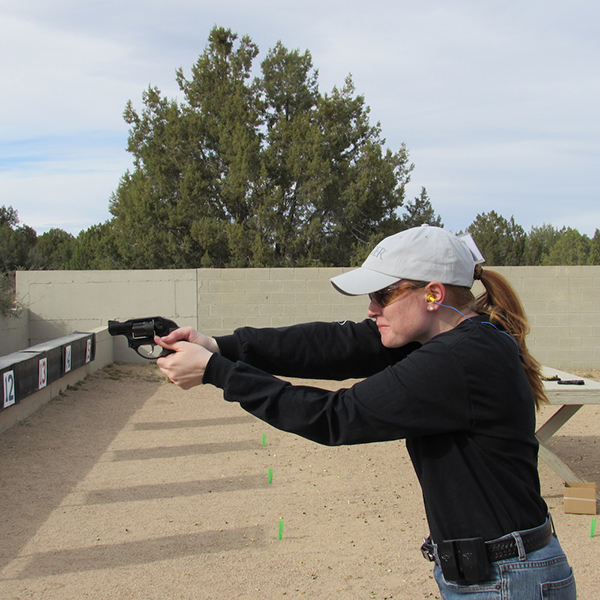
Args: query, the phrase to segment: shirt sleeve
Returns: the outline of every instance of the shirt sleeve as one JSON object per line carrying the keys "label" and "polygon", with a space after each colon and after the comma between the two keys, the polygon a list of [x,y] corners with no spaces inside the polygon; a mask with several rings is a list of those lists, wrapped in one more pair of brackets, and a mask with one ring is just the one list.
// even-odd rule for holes
{"label": "shirt sleeve", "polygon": [[208,363],[204,381],[222,388],[226,400],[239,403],[247,411],[275,427],[326,445],[343,445],[383,441],[435,434],[469,428],[470,412],[466,382],[456,359],[446,347],[430,344],[415,351],[403,360],[390,366],[348,388],[332,391],[314,387],[293,385],[245,362],[234,362],[220,355],[214,355]]}
{"label": "shirt sleeve", "polygon": [[403,359],[420,345],[410,344],[402,348],[390,349],[384,347],[375,323],[368,319],[359,323],[347,321],[336,323],[311,323],[279,328],[267,328],[259,329],[247,327],[236,330],[233,335],[216,338],[221,355],[233,361],[242,361],[269,373],[286,376],[336,380],[367,377]]}

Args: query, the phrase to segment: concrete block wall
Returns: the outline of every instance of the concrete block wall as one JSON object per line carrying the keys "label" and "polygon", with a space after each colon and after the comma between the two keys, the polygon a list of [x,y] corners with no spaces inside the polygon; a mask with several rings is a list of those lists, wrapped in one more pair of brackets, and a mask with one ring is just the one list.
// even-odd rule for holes
{"label": "concrete block wall", "polygon": [[178,315],[182,323],[196,325],[196,296],[197,278],[195,270],[171,270],[119,271],[23,271],[17,273],[17,295],[29,311],[29,344],[31,345],[78,331],[87,331],[106,325],[109,319],[124,319],[139,316],[160,316]]}
{"label": "concrete block wall", "polygon": [[[29,308],[29,345],[78,331],[88,331],[105,325],[109,319],[125,320],[130,318],[160,315],[174,320],[180,325],[190,325],[210,335],[227,334],[239,326],[274,327],[309,321],[363,320],[366,316],[367,303],[364,297],[352,298],[337,293],[328,281],[331,277],[347,270],[339,268],[302,268],[298,269],[204,269],[192,270],[18,272],[17,277],[18,298]],[[570,267],[503,267],[495,269],[507,277],[520,295],[532,326],[528,344],[533,353],[543,364],[564,370],[600,368],[600,309],[594,299],[600,287],[600,266]],[[115,361],[133,361],[136,356],[120,338],[115,345]]]}
{"label": "concrete block wall", "polygon": [[29,346],[29,317],[28,312],[26,309],[19,312],[15,312],[11,315],[7,316],[0,315],[0,356],[19,351]]}
{"label": "concrete block wall", "polygon": [[528,345],[533,355],[545,365],[566,369],[600,369],[600,307],[595,297],[600,290],[600,266],[553,266],[551,267],[507,267],[494,269],[506,276],[519,294],[527,313],[531,326],[531,332],[528,339]]}
{"label": "concrete block wall", "polygon": [[291,268],[284,269],[198,269],[198,319],[197,328],[212,335],[225,335],[242,326],[263,327],[278,327],[313,321],[361,320],[366,317],[365,298],[351,298],[338,293],[332,287],[328,279],[344,271],[338,268]]}

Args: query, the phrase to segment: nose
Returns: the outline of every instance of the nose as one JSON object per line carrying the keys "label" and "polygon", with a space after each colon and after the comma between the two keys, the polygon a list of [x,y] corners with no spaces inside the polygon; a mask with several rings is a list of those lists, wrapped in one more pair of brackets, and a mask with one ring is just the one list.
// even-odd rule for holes
{"label": "nose", "polygon": [[372,301],[370,301],[367,311],[367,315],[369,318],[373,318],[379,315],[381,315],[382,311],[382,309],[376,302]]}

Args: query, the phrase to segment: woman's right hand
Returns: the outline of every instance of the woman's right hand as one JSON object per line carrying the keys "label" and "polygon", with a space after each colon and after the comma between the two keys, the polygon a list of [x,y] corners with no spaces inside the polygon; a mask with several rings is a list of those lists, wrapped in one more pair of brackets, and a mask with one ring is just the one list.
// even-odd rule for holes
{"label": "woman's right hand", "polygon": [[170,333],[166,336],[159,338],[163,343],[170,345],[180,341],[184,341],[202,346],[211,352],[219,354],[220,353],[218,345],[215,339],[205,335],[188,326],[189,327],[182,327]]}

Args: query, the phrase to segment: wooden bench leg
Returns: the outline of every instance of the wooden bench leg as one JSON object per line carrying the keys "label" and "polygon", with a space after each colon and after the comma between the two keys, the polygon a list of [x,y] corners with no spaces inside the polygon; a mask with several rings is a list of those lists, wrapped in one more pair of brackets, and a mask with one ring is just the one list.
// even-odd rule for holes
{"label": "wooden bench leg", "polygon": [[551,438],[583,405],[563,405],[543,426],[538,429],[536,436],[540,444],[539,451],[539,457],[565,482],[581,482],[585,481],[579,477],[559,458],[545,446],[545,442]]}

